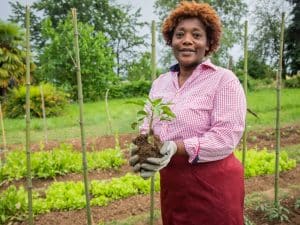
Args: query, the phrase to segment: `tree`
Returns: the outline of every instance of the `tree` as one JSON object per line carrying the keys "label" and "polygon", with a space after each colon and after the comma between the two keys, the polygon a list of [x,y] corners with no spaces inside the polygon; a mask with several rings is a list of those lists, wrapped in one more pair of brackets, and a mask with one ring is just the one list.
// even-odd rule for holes
{"label": "tree", "polygon": [[[257,55],[256,51],[250,50],[248,52],[248,75],[249,75],[253,78],[258,79],[269,78],[274,77],[275,73],[273,69],[268,65]],[[243,71],[244,63],[244,59],[242,58],[240,58],[236,65],[235,71],[236,70]]]}
{"label": "tree", "polygon": [[[30,23],[31,21],[30,30],[30,40],[32,44],[32,48],[36,51],[37,51],[44,45],[44,41],[41,38],[41,34],[40,30],[41,24],[41,19],[38,15],[37,11],[33,8],[31,7],[30,12],[31,10],[30,17]],[[25,6],[24,6],[20,3],[17,1],[13,1],[15,2],[9,2],[10,5],[12,9],[12,15],[9,16],[9,21],[10,21],[19,25],[24,28],[25,28],[25,20],[24,18],[26,17],[25,12]]]}
{"label": "tree", "polygon": [[135,81],[133,80],[138,80],[142,79],[151,80],[151,56],[149,52],[146,52],[140,55],[142,56],[137,60],[135,60],[129,64],[128,65],[127,72],[128,70],[128,80]]}
{"label": "tree", "polygon": [[[267,64],[273,68],[275,68],[278,62],[279,55],[280,37],[280,33],[281,13],[284,9],[290,11],[292,6],[286,1],[266,0],[262,0],[260,1],[256,1],[255,7],[252,13],[251,12],[254,24],[254,31],[250,37],[252,45],[252,49],[256,51],[256,55],[260,57],[261,61]],[[286,59],[283,56],[283,71],[286,71],[285,66]],[[289,21],[289,18],[287,18],[287,25]],[[283,73],[283,78],[285,78],[285,73]]]}
{"label": "tree", "polygon": [[291,0],[291,1],[294,5],[293,9],[291,13],[293,16],[291,23],[287,29],[286,34],[286,51],[287,49],[286,56],[288,70],[291,75],[295,75],[300,69],[300,22],[299,24],[300,18],[300,1],[296,0]]}
{"label": "tree", "polygon": [[12,87],[24,82],[25,75],[26,71],[26,67],[25,60],[26,55],[23,48],[24,42],[24,34],[19,27],[15,24],[11,23],[6,23],[0,20],[0,88],[2,96],[6,94],[8,88]]}
{"label": "tree", "polygon": [[279,44],[280,24],[280,14],[278,13],[280,10],[280,4],[278,1],[278,5],[275,1],[264,0],[260,1],[256,1],[255,8],[252,13],[253,21],[255,21],[255,32],[253,32],[250,38],[256,52],[256,55],[260,57],[263,62],[268,63],[274,67],[276,62],[278,61]]}
{"label": "tree", "polygon": [[[101,31],[109,40],[109,44],[113,49],[116,56],[116,60],[115,69],[118,75],[125,74],[124,69],[131,60],[130,59],[135,58],[141,47],[146,47],[145,37],[138,34],[138,30],[142,28],[146,23],[140,22],[137,20],[141,17],[140,10],[138,10],[132,13],[130,5],[116,5],[114,0],[75,0],[71,1],[63,0],[37,0],[32,6],[33,14],[42,16],[32,18],[33,30],[31,35],[40,48],[46,43],[40,35],[42,21],[49,17],[53,27],[56,28],[60,22],[65,20],[71,8],[76,8],[78,12],[78,21],[92,25],[96,31]],[[10,16],[10,20],[20,22],[23,15],[23,8],[22,4],[10,2],[14,14]]]}
{"label": "tree", "polygon": [[[148,46],[145,41],[148,35],[140,35],[138,31],[148,23],[144,22],[139,22],[139,18],[141,17],[141,10],[139,9],[133,12],[131,12],[132,5],[117,5],[116,7],[112,7],[109,16],[109,22],[110,23],[106,24],[107,30],[105,33],[109,39],[109,45],[111,46],[116,57],[116,66],[115,71],[119,77],[126,77],[127,75],[126,67],[140,54],[140,49]],[[101,18],[97,18],[98,20]]]}
{"label": "tree", "polygon": [[[222,21],[223,26],[223,30],[222,45],[217,54],[213,55],[213,60],[218,64],[226,65],[228,61],[227,57],[229,49],[236,43],[240,42],[242,35],[242,25],[240,22],[242,17],[246,12],[246,4],[241,0],[220,1],[214,0],[207,0],[201,1],[199,0],[195,2],[205,2],[210,4],[218,13]],[[155,11],[159,18],[161,22],[165,19],[168,14],[181,0],[155,0]],[[170,51],[164,55],[163,63],[169,65],[171,61],[172,57],[170,57],[171,54]]]}
{"label": "tree", "polygon": [[[59,22],[55,30],[52,26],[52,22],[49,20],[45,20],[42,27],[42,36],[47,42],[40,57],[41,67],[40,67],[36,78],[44,81],[48,81],[63,87],[69,91],[73,100],[77,95],[77,83],[75,73],[73,45],[73,37],[72,24],[69,16],[65,21]],[[104,96],[107,85],[116,81],[116,76],[113,71],[114,61],[114,56],[111,48],[107,46],[108,42],[107,40],[101,32],[96,32],[92,26],[82,23],[78,23],[79,36],[79,40],[81,64],[81,69],[83,84],[83,95],[86,100],[95,100]]]}

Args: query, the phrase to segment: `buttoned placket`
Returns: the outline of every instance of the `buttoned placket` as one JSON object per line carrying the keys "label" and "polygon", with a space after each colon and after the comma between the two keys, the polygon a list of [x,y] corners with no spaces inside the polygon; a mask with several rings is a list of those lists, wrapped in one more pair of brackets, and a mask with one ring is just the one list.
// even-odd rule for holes
{"label": "buttoned placket", "polygon": [[[202,65],[198,65],[201,67],[195,69],[192,74],[185,82],[181,87],[179,87],[178,74],[178,72],[172,71],[171,70],[172,80],[172,84],[175,89],[175,93],[173,97],[170,100],[170,102],[175,103],[175,102],[182,91],[196,78],[202,68]],[[163,122],[161,129],[160,136],[164,139],[167,137],[168,133],[168,129],[170,125],[170,122]],[[173,112],[174,107],[171,104],[170,108]]]}

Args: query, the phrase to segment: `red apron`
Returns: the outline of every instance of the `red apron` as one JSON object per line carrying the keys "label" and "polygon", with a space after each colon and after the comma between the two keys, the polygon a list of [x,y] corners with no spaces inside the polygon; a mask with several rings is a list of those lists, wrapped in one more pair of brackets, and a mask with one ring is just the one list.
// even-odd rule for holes
{"label": "red apron", "polygon": [[190,164],[187,156],[173,156],[171,161],[168,166],[160,171],[161,179],[161,201],[162,219],[164,225],[244,225],[243,217],[244,201],[244,181],[243,168],[240,162],[239,162],[233,154],[222,160],[206,163]]}

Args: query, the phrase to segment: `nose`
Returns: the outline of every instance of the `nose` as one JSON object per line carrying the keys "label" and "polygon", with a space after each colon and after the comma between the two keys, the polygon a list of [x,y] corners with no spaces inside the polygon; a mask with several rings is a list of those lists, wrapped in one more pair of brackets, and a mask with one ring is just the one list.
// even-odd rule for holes
{"label": "nose", "polygon": [[181,42],[185,45],[188,45],[193,43],[192,38],[192,36],[188,33],[186,33],[183,38],[183,42]]}

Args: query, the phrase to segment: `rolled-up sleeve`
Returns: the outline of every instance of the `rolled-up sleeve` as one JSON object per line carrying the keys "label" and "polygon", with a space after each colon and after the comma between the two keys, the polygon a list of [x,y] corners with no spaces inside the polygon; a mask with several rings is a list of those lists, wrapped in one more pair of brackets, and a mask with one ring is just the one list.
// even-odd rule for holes
{"label": "rolled-up sleeve", "polygon": [[186,150],[189,156],[189,163],[200,162],[205,162],[219,160],[224,158],[230,155],[239,142],[243,134],[245,125],[246,107],[246,98],[242,87],[239,81],[236,79],[228,82],[218,89],[213,100],[213,108],[211,114],[211,128],[201,136],[188,138],[183,140]]}

